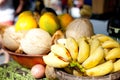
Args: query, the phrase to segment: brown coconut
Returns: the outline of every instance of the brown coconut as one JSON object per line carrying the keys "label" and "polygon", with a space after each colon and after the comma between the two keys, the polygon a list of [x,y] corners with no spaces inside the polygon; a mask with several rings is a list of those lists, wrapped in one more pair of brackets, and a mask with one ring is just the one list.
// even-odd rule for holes
{"label": "brown coconut", "polygon": [[80,38],[78,37],[86,36],[90,37],[90,36],[94,35],[93,25],[92,24],[89,19],[85,18],[78,18],[80,19],[76,19],[70,23],[67,27],[66,31],[65,32],[65,36],[68,37],[72,37],[76,39],[77,40]]}

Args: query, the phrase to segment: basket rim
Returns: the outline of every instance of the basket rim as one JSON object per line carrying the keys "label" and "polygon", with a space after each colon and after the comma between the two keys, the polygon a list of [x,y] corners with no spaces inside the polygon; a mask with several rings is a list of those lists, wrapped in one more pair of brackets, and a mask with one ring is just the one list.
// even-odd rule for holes
{"label": "basket rim", "polygon": [[29,55],[25,54],[22,54],[16,53],[12,51],[11,51],[4,47],[3,49],[7,52],[8,52],[8,54],[16,56],[27,57],[42,57],[46,55],[48,54],[43,54],[33,55],[27,54]]}
{"label": "basket rim", "polygon": [[[87,76],[76,76],[66,72],[61,69],[55,68],[54,67],[56,75],[61,76],[61,77],[66,76],[64,75],[74,78],[78,78],[76,79],[81,78],[84,80],[85,78],[86,80],[91,79],[98,79],[102,80],[106,79],[107,77],[107,79],[110,78],[110,80],[116,80],[116,78],[119,79],[120,79],[120,71],[115,72],[102,76],[91,76],[93,77]],[[115,76],[116,76],[117,77],[115,77]],[[104,79],[103,79],[103,78],[104,78]]]}

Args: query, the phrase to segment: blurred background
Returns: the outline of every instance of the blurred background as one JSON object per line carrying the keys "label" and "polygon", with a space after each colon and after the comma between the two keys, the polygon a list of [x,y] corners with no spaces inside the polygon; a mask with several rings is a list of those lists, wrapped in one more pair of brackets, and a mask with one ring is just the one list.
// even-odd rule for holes
{"label": "blurred background", "polygon": [[[105,20],[110,18],[113,14],[114,16],[114,13],[115,9],[117,4],[118,6],[117,0],[25,0],[23,9],[22,10],[22,11],[27,10],[37,11],[39,12],[41,11],[43,7],[48,7],[54,9],[55,11],[58,15],[63,13],[67,13],[71,14],[74,18],[85,17],[95,19]],[[18,4],[13,4],[17,7],[19,3],[19,2],[16,1],[20,1],[18,0],[14,0],[15,2],[13,2]]]}
{"label": "blurred background", "polygon": [[43,2],[46,7],[49,7],[55,10],[57,14],[67,13],[71,14],[74,18],[85,17],[95,19],[105,20],[108,19],[113,15],[114,15],[114,10],[115,12],[116,5],[118,5],[117,0],[36,0],[37,4],[37,5],[41,3],[40,2],[44,1]]}

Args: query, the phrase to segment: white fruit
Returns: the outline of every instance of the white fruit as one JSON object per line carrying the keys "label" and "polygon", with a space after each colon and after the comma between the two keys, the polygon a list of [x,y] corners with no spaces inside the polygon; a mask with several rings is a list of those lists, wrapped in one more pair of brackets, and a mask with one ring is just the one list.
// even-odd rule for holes
{"label": "white fruit", "polygon": [[30,55],[37,54],[45,54],[49,52],[50,50],[52,40],[50,34],[47,32],[39,28],[34,28],[36,29],[32,29],[27,32],[29,33],[26,33],[25,37],[22,39],[20,43],[21,43],[21,47],[23,51],[27,54],[32,54]]}
{"label": "white fruit", "polygon": [[3,34],[3,38],[2,36],[3,40],[2,38],[3,44],[4,46],[10,50],[14,51],[18,49],[20,44],[21,39],[24,37],[25,33],[26,32],[17,32],[15,31],[15,27],[13,26],[9,26],[11,27],[6,28]]}

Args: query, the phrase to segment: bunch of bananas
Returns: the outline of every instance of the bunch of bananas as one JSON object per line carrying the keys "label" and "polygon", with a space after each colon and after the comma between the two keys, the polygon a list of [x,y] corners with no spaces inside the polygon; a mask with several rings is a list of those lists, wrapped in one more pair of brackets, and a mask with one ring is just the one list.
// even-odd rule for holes
{"label": "bunch of bananas", "polygon": [[85,75],[90,76],[102,76],[111,73],[116,72],[120,70],[120,46],[119,42],[118,42],[112,38],[106,35],[102,34],[96,34],[96,35],[89,37],[81,37],[77,40],[71,37],[64,39],[58,39],[56,44],[53,44],[51,47],[51,52],[47,55],[43,57],[44,62],[48,65],[57,68],[62,68],[68,72],[68,73],[72,73],[73,75],[77,75],[81,76]]}

